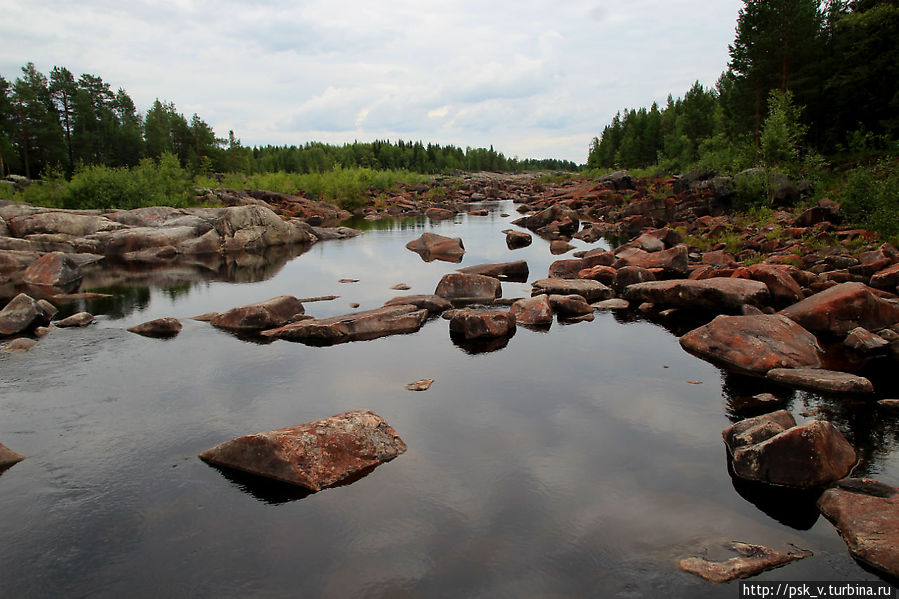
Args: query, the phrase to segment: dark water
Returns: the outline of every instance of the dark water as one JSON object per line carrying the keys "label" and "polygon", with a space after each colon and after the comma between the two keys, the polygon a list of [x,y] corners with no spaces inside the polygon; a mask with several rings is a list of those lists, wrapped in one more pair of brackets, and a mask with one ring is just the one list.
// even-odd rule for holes
{"label": "dark water", "polygon": [[[544,277],[553,258],[540,238],[531,247],[509,252],[500,231],[508,226],[511,204],[492,204],[490,217],[460,217],[454,222],[379,223],[360,238],[322,243],[260,264],[131,273],[97,272],[93,283],[118,294],[115,299],[67,306],[101,313],[98,323],[84,330],[56,330],[26,355],[0,355],[0,442],[29,457],[0,476],[0,594],[4,597],[294,597],[737,597],[738,583],[713,585],[678,570],[677,560],[730,540],[813,550],[816,556],[758,576],[758,580],[878,580],[852,560],[835,530],[804,500],[735,485],[729,476],[720,431],[736,418],[735,399],[767,388],[763,383],[734,378],[681,350],[674,335],[662,326],[631,316],[597,313],[595,322],[553,325],[547,333],[520,328],[503,350],[473,355],[451,342],[446,321],[434,318],[415,334],[320,348],[280,341],[268,344],[247,342],[189,317],[287,294],[303,297],[341,295],[336,301],[307,303],[307,312],[319,318],[349,312],[351,301],[370,309],[402,293],[431,293],[442,275],[461,266],[526,258],[533,280]],[[236,436],[292,425],[355,408],[370,408],[385,418],[407,442],[408,452],[353,484],[304,497],[223,473],[196,459],[200,451]],[[899,485],[895,455],[897,418],[864,404],[775,389],[800,422],[813,413],[833,419],[864,456],[859,472]],[[403,246],[426,230],[463,238],[467,251],[463,264],[426,263]],[[172,341],[148,339],[124,331],[131,325],[162,316],[181,317],[185,329]],[[504,297],[528,296],[529,284],[503,283]],[[421,378],[436,379],[427,392],[406,392],[404,385]],[[407,292],[388,289],[401,281],[413,287]]]}

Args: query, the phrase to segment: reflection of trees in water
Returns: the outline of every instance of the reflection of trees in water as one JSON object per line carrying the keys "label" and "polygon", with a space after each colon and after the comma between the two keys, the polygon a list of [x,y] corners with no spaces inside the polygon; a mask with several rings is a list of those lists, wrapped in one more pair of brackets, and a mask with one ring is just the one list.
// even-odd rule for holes
{"label": "reflection of trees in water", "polygon": [[92,293],[105,294],[111,296],[91,299],[80,299],[57,302],[60,310],[60,316],[85,311],[95,315],[103,314],[113,318],[122,318],[134,312],[146,309],[150,302],[151,291],[150,287],[128,286],[108,286],[89,289]]}
{"label": "reflection of trees in water", "polygon": [[368,220],[364,218],[356,217],[343,221],[340,225],[363,231],[380,230],[390,231],[395,230],[407,230],[426,229],[430,220],[423,216],[402,219],[396,219],[387,217],[373,220]]}

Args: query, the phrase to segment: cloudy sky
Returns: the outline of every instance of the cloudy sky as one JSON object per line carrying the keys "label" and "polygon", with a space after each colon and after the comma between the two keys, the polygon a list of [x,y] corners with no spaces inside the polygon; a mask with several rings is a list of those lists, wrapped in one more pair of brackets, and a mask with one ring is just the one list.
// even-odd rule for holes
{"label": "cloudy sky", "polygon": [[78,0],[0,0],[0,74],[12,81],[29,60],[46,74],[56,65],[102,77],[114,88],[124,87],[143,113],[156,98],[172,102],[187,117],[196,112],[222,137],[232,128],[245,145],[367,141],[386,138],[495,148],[509,156],[537,158],[554,157],[585,163],[590,141],[620,108],[645,106],[685,92],[695,80],[711,86],[726,66],[741,0],[558,0],[554,2],[523,0],[363,0],[258,0],[242,2],[199,0]]}

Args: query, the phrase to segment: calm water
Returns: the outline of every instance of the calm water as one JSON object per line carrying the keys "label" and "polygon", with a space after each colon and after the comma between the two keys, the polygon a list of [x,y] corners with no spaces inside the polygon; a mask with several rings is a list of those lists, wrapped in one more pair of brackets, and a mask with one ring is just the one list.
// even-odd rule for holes
{"label": "calm water", "polygon": [[[504,349],[475,355],[452,343],[445,319],[433,319],[415,334],[320,348],[281,341],[265,344],[248,342],[188,317],[288,294],[300,297],[339,295],[340,299],[306,304],[307,313],[320,317],[349,313],[351,301],[370,309],[402,293],[432,293],[441,276],[463,265],[527,259],[533,280],[544,277],[553,259],[544,241],[510,252],[501,233],[515,207],[500,202],[487,217],[458,217],[456,222],[380,223],[357,239],[319,243],[298,256],[276,255],[267,263],[191,266],[163,273],[149,268],[123,276],[105,268],[86,284],[116,291],[116,299],[68,306],[67,312],[85,308],[99,314],[98,323],[84,330],[56,330],[26,355],[0,354],[0,441],[28,458],[0,476],[0,594],[4,597],[163,596],[368,597],[660,597],[736,597],[738,583],[713,585],[678,570],[678,559],[733,539],[788,550],[791,544],[814,551],[816,556],[758,576],[759,580],[878,580],[852,560],[834,528],[805,504],[733,485],[720,433],[734,418],[733,398],[767,389],[761,383],[726,377],[716,368],[682,351],[671,331],[637,317],[597,313],[594,323],[554,324],[547,333],[520,328]],[[236,436],[292,425],[355,408],[372,408],[394,426],[410,449],[350,486],[330,489],[302,498],[243,479],[232,479],[197,459],[198,452]],[[897,485],[896,420],[872,407],[797,392],[786,405],[801,422],[812,412],[834,420],[865,457],[859,471]],[[467,252],[461,265],[423,261],[403,245],[426,230],[463,238]],[[128,326],[165,315],[181,318],[185,329],[172,341],[148,339],[124,331]],[[503,283],[504,297],[529,296],[527,283]],[[421,378],[436,379],[427,392],[406,392],[404,385]],[[410,292],[391,291],[395,283],[409,283]]]}

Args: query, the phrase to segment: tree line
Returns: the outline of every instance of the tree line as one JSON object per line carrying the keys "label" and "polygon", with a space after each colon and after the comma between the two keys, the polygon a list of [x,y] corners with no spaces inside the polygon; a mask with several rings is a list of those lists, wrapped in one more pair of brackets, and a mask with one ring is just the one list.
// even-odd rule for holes
{"label": "tree line", "polygon": [[195,113],[188,119],[170,102],[156,100],[143,116],[124,89],[114,90],[100,77],[86,73],[77,78],[66,68],[55,66],[46,77],[30,61],[13,82],[0,75],[0,177],[15,173],[34,179],[50,171],[60,171],[69,179],[79,169],[92,166],[135,167],[145,158],[158,159],[167,153],[177,157],[181,167],[193,174],[208,174],[214,172],[240,172],[250,174],[284,171],[290,173],[321,173],[337,167],[346,168],[402,169],[428,174],[457,170],[514,172],[526,170],[579,170],[573,161],[508,158],[493,149],[444,146],[429,143],[381,140],[339,146],[315,142],[300,145],[245,147],[231,130],[226,138],[220,138],[208,124]]}
{"label": "tree line", "polygon": [[895,148],[899,116],[899,0],[745,0],[737,21],[734,43],[729,46],[729,66],[712,88],[705,88],[697,81],[682,98],[668,97],[666,105],[620,111],[592,142],[587,165],[594,168],[639,168],[657,164],[668,170],[682,170],[697,164],[731,172],[766,160],[766,152],[783,159],[783,155],[800,152],[807,157]]}

